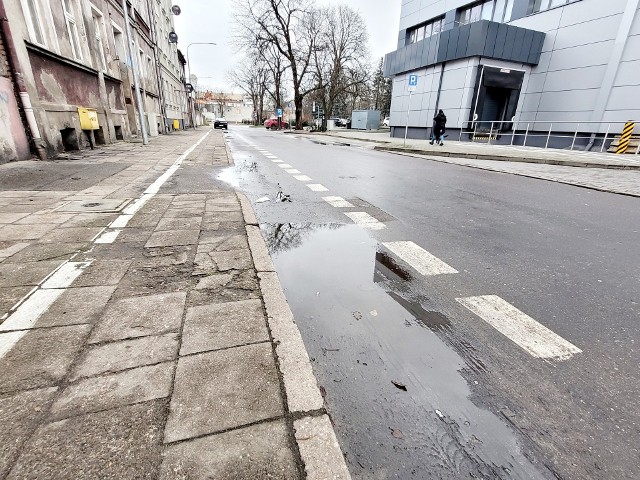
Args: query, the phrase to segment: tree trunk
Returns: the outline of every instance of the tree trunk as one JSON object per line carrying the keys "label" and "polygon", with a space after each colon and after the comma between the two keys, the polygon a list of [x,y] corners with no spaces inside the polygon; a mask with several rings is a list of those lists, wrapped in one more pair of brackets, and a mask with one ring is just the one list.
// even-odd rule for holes
{"label": "tree trunk", "polygon": [[298,89],[295,89],[294,98],[295,109],[296,125],[296,130],[302,130],[303,128],[303,98]]}

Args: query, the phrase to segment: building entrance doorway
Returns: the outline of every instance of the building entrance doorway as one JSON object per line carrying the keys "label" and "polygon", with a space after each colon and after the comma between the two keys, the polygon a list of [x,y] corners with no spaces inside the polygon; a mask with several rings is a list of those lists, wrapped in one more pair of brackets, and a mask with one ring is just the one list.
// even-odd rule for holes
{"label": "building entrance doorway", "polygon": [[479,69],[474,96],[474,107],[471,113],[471,119],[475,131],[491,131],[497,133],[507,131],[512,128],[512,119],[516,111],[525,72],[516,70],[495,68],[482,65]]}

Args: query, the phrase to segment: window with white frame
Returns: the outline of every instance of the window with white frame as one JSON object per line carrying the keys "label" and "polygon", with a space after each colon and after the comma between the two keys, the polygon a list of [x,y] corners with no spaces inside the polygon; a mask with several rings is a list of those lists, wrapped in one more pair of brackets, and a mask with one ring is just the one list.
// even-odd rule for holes
{"label": "window with white frame", "polygon": [[424,24],[419,25],[408,30],[407,40],[408,38],[407,44],[412,44],[439,33],[441,32],[444,21],[444,17],[440,17],[431,20]]}
{"label": "window with white frame", "polygon": [[490,20],[496,22],[504,23],[510,21],[512,13],[514,0],[483,0],[458,9],[457,16],[457,25],[463,25],[482,20]]}
{"label": "window with white frame", "polygon": [[27,25],[27,27],[31,41],[42,46],[46,46],[39,6],[36,0],[22,0],[22,5]]}
{"label": "window with white frame", "polygon": [[99,69],[106,73],[107,69],[107,65],[104,45],[103,38],[103,18],[102,13],[92,6],[91,8],[92,14],[92,19],[94,27],[94,36],[96,48],[98,59],[98,65]]}
{"label": "window with white frame", "polygon": [[82,61],[82,53],[79,38],[78,30],[75,17],[73,0],[62,0],[63,10],[73,56],[75,60]]}
{"label": "window with white frame", "polygon": [[546,10],[560,6],[570,3],[576,0],[529,0],[528,12],[526,13],[531,14],[541,12]]}

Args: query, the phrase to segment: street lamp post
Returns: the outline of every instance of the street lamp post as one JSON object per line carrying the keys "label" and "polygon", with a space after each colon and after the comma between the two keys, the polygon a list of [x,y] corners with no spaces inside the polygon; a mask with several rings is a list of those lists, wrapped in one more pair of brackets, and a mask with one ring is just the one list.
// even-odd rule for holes
{"label": "street lamp post", "polygon": [[[187,47],[186,52],[187,62],[188,74],[188,78],[187,83],[190,83],[191,79],[190,65],[189,54],[189,50],[190,46],[195,45],[218,45],[213,42],[191,42]],[[195,113],[195,100],[192,106],[192,125],[194,129],[196,128]]]}

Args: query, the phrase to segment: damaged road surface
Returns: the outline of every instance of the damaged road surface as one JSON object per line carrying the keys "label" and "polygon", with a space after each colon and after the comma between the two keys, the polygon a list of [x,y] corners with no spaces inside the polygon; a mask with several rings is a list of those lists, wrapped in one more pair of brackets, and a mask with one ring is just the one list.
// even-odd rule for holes
{"label": "damaged road surface", "polygon": [[[638,368],[640,260],[637,250],[640,199],[592,191],[573,186],[449,165],[373,151],[361,145],[342,146],[314,143],[301,136],[233,126],[229,140],[236,166],[222,172],[219,178],[242,189],[253,203],[264,236],[308,352],[353,479],[463,478],[504,479],[601,478],[636,478],[640,463],[640,421]],[[290,202],[275,201],[278,191],[289,196]]]}

